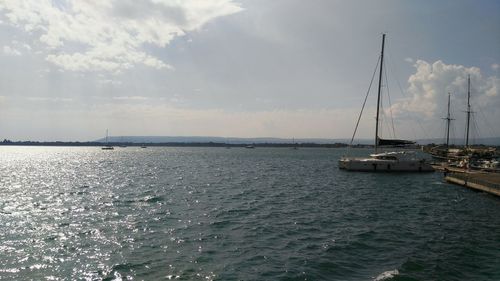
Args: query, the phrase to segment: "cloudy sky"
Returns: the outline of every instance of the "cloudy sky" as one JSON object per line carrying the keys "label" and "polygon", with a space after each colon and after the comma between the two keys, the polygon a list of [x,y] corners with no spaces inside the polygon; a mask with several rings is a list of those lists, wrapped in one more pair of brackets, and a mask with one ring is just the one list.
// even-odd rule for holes
{"label": "cloudy sky", "polygon": [[[103,136],[107,127],[112,135],[225,136],[229,137],[350,138],[379,56],[382,33],[387,33],[386,72],[384,107],[384,137],[392,136],[392,115],[397,137],[418,138],[443,137],[447,92],[452,95],[453,135],[462,139],[467,87],[467,75],[471,75],[475,135],[483,137],[500,136],[500,1],[476,0],[408,1],[256,0],[0,0],[0,137],[15,140],[93,140]],[[368,98],[358,136],[371,138],[374,131],[375,91]]]}

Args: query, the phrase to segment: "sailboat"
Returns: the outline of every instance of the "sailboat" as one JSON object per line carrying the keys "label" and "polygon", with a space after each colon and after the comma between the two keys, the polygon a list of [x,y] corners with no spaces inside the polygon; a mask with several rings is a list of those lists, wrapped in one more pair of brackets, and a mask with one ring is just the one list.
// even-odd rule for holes
{"label": "sailboat", "polygon": [[297,150],[298,149],[297,142],[296,144],[294,137],[292,140],[292,145],[293,143],[292,149]]}
{"label": "sailboat", "polygon": [[425,152],[429,153],[433,158],[444,161],[446,161],[435,166],[439,169],[446,167],[474,168],[487,170],[491,168],[495,169],[496,162],[495,158],[496,148],[488,148],[480,147],[472,148],[469,143],[470,133],[470,125],[472,112],[470,102],[471,94],[470,90],[471,88],[470,75],[467,76],[467,103],[466,111],[465,144],[464,148],[455,148],[453,149],[449,148],[449,141],[450,123],[453,119],[450,115],[450,93],[448,96],[448,112],[447,117],[443,118],[447,121],[446,128],[446,143],[444,148],[439,146],[430,148]]}
{"label": "sailboat", "polygon": [[467,112],[466,127],[466,137],[464,150],[463,154],[465,155],[463,161],[458,165],[465,168],[469,168],[480,169],[485,168],[494,171],[498,171],[498,163],[495,159],[496,148],[472,148],[469,142],[470,128],[471,114],[472,114],[470,101],[471,95],[471,88],[470,75],[468,75],[467,98]]}
{"label": "sailboat", "polygon": [[113,146],[109,145],[108,138],[108,129],[106,129],[106,144],[103,148],[102,146],[102,150],[113,150],[114,148]]}
{"label": "sailboat", "polygon": [[382,47],[380,59],[380,68],[379,73],[376,118],[374,153],[369,155],[369,157],[364,157],[360,158],[343,156],[339,161],[339,168],[351,171],[364,171],[409,172],[429,172],[434,170],[430,164],[425,159],[416,157],[416,153],[413,151],[405,151],[379,152],[379,147],[385,145],[398,146],[402,146],[415,143],[407,140],[385,139],[379,138],[379,118],[381,95],[381,87],[382,81],[385,38],[386,34],[382,34]]}

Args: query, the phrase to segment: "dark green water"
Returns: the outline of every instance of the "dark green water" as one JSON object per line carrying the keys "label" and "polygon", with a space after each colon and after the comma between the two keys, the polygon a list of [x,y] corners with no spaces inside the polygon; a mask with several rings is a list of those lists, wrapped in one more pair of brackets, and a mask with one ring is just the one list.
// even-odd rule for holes
{"label": "dark green water", "polygon": [[[380,174],[338,171],[337,162],[344,150],[331,149],[155,148],[117,148],[113,151],[103,151],[99,148],[35,147],[0,147],[0,280],[329,280],[446,280],[500,280],[500,198],[444,183],[440,174]],[[392,277],[382,278],[384,272]]]}

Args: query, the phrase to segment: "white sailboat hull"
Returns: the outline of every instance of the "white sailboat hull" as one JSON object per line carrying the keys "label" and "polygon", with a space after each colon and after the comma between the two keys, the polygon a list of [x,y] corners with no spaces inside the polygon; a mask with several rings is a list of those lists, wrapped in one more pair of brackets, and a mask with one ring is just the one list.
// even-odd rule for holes
{"label": "white sailboat hull", "polygon": [[339,160],[339,168],[350,171],[380,172],[430,172],[435,171],[430,164],[424,160],[385,160],[370,158],[343,158]]}

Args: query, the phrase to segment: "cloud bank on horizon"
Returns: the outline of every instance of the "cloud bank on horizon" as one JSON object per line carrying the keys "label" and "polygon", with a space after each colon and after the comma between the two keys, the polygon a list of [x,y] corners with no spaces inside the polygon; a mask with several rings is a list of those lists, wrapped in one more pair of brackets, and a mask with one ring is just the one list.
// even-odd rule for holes
{"label": "cloud bank on horizon", "polygon": [[[472,102],[476,117],[490,120],[476,128],[480,136],[500,136],[500,77],[500,38],[500,14],[495,1],[484,0],[479,6],[473,1],[461,1],[442,14],[439,7],[447,3],[365,3],[362,10],[358,4],[333,1],[321,1],[305,4],[301,1],[193,0],[100,0],[1,0],[0,5],[0,58],[4,62],[0,74],[0,138],[51,140],[90,140],[100,137],[107,127],[113,135],[192,135],[242,137],[346,138],[351,136],[379,47],[379,31],[388,30],[391,64],[396,64],[404,95],[391,91],[392,106],[385,106],[386,115],[393,114],[398,137],[413,138],[443,137],[440,118],[445,115],[447,93],[451,92],[457,128],[463,127],[462,112],[465,108],[468,74],[472,83]],[[371,97],[358,131],[361,138],[371,138],[373,133],[374,102]],[[473,6],[484,20],[462,17]],[[462,42],[464,30],[473,32],[471,42]]]}

